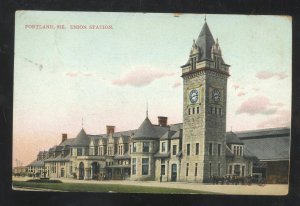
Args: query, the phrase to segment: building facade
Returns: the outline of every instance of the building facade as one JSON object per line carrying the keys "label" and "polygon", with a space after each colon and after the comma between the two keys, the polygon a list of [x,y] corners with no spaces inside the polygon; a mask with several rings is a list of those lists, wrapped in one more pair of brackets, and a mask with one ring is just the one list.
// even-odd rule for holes
{"label": "building facade", "polygon": [[56,178],[75,178],[85,180],[92,179],[103,180],[107,179],[126,180],[184,181],[189,182],[208,182],[213,177],[222,177],[226,175],[234,175],[242,177],[253,175],[253,164],[258,161],[256,156],[240,138],[233,132],[226,132],[227,79],[229,75],[229,66],[223,59],[218,39],[215,41],[206,22],[205,22],[197,40],[193,42],[187,63],[182,66],[183,90],[183,123],[169,125],[167,117],[158,116],[157,124],[153,124],[148,117],[148,113],[138,129],[116,132],[114,126],[106,126],[106,134],[88,135],[83,128],[75,138],[68,139],[67,134],[62,134],[62,140],[60,144],[51,148],[47,151],[40,152],[36,160],[27,167],[31,171],[37,171],[45,177]]}

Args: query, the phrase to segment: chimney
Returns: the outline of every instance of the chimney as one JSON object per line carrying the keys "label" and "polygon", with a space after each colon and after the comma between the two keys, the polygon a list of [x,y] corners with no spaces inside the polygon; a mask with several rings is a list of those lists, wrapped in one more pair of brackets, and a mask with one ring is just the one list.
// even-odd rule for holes
{"label": "chimney", "polygon": [[62,141],[63,143],[66,139],[67,141],[67,135],[68,134],[64,133],[62,135]]}
{"label": "chimney", "polygon": [[115,128],[115,126],[107,125],[106,127],[107,135],[114,134]]}
{"label": "chimney", "polygon": [[168,117],[158,116],[158,125],[163,127],[167,126],[167,123]]}

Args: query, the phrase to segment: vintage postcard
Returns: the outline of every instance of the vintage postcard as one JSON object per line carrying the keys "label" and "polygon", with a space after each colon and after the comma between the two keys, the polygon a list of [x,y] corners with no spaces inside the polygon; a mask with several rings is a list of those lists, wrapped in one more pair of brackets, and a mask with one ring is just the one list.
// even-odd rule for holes
{"label": "vintage postcard", "polygon": [[286,195],[288,191],[290,152],[292,49],[292,18],[288,16],[271,16],[151,13],[16,11],[15,31],[13,142],[13,190],[137,193],[167,193],[269,195]]}

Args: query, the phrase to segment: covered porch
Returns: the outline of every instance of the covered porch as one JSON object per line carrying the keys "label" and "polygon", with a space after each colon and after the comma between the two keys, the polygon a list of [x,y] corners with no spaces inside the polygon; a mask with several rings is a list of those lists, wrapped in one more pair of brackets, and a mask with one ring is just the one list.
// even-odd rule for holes
{"label": "covered porch", "polygon": [[130,178],[130,172],[131,166],[129,165],[109,165],[111,166],[106,166],[106,178],[104,179],[111,180],[126,180]]}

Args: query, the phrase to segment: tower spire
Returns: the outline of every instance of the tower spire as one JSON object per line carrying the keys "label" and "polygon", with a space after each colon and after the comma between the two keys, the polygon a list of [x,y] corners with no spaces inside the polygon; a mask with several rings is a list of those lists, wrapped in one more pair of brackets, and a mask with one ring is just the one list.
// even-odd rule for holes
{"label": "tower spire", "polygon": [[206,23],[206,14],[205,16],[205,19],[204,19]]}
{"label": "tower spire", "polygon": [[83,128],[83,116],[82,118],[82,130]]}

